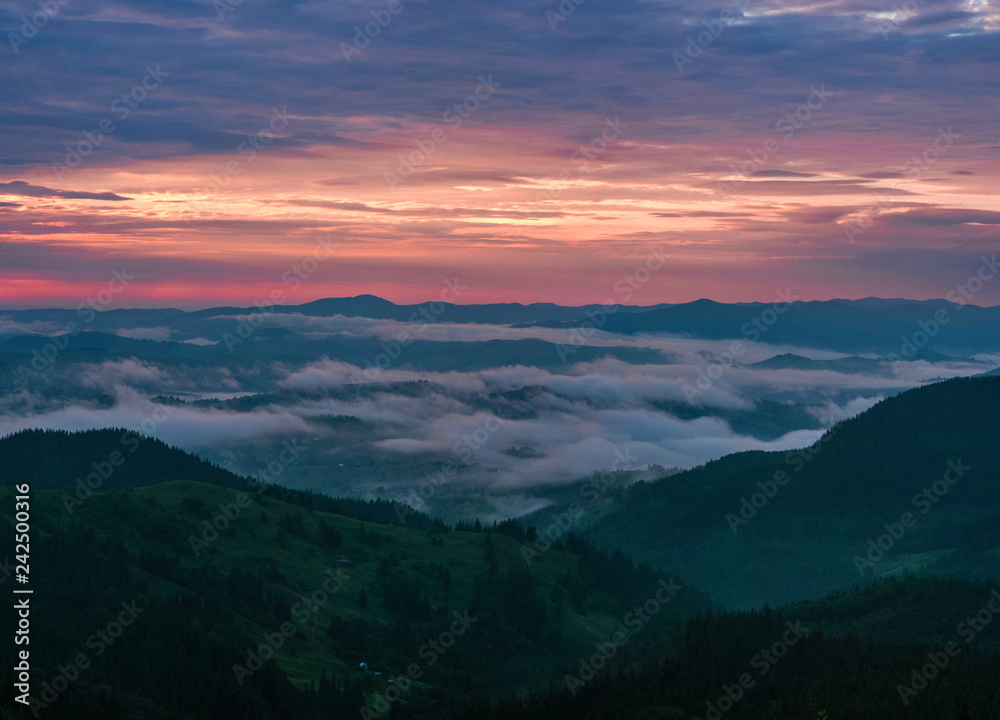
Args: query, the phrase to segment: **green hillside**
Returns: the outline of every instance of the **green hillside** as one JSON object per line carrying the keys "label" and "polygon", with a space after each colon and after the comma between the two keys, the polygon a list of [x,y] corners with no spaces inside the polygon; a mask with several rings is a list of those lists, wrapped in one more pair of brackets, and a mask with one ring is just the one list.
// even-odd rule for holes
{"label": "green hillside", "polygon": [[1000,572],[1000,377],[948,380],[901,393],[832,428],[813,447],[787,452],[740,452],[658,482],[636,484],[617,503],[617,508],[599,519],[584,535],[604,547],[621,548],[631,557],[658,567],[669,567],[710,592],[724,606],[746,608],[812,597],[868,579],[910,571],[998,579]]}
{"label": "green hillside", "polygon": [[[424,529],[388,524],[389,503],[351,503],[249,482],[149,440],[149,453],[137,452],[118,468],[123,475],[85,499],[67,504],[75,485],[53,486],[72,458],[100,457],[118,431],[70,435],[45,433],[22,435],[0,441],[0,459],[15,459],[34,473],[11,475],[19,482],[39,478],[31,494],[32,694],[46,703],[45,718],[326,718],[354,716],[364,707],[405,707],[409,717],[429,717],[473,699],[498,698],[543,687],[580,656],[621,629],[631,610],[673,579],[635,565],[620,554],[606,555],[571,537],[528,565],[521,548],[531,537],[512,522],[484,530],[477,523],[460,532],[433,521]],[[683,586],[652,620],[635,647],[709,606],[705,594]],[[111,643],[93,637],[122,613],[123,605],[141,610]],[[0,533],[14,534],[12,487],[0,489]],[[75,672],[77,679],[47,701],[44,692]],[[2,604],[0,625],[11,628],[16,621],[10,602]],[[125,482],[124,469],[149,482],[132,486]],[[180,478],[162,481],[171,466],[185,468]],[[5,663],[0,680],[12,684],[12,666]],[[358,517],[320,511],[330,504]],[[71,668],[82,652],[87,668]],[[39,453],[22,452],[38,440]],[[100,452],[80,455],[81,444]],[[142,466],[155,458],[162,466]]]}
{"label": "green hillside", "polygon": [[685,628],[674,631],[636,667],[591,670],[581,667],[550,692],[498,704],[483,704],[460,715],[465,720],[589,720],[632,717],[637,720],[675,720],[735,718],[745,720],[994,720],[1000,716],[1000,657],[996,624],[1000,619],[1000,590],[995,585],[910,579],[905,582],[886,582],[804,604],[750,612],[713,614],[692,619]]}

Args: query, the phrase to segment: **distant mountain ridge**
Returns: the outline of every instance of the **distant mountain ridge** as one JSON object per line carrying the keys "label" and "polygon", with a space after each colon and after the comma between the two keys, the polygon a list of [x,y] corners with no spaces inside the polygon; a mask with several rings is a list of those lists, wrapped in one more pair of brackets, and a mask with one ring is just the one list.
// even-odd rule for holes
{"label": "distant mountain ridge", "polygon": [[[114,332],[138,328],[170,327],[178,340],[202,337],[218,340],[223,332],[232,332],[233,321],[225,317],[260,313],[297,314],[309,317],[349,317],[414,323],[416,327],[430,322],[566,329],[591,327],[618,334],[667,333],[706,339],[750,338],[773,344],[791,344],[856,353],[906,353],[906,342],[914,343],[914,352],[926,346],[961,356],[1000,349],[1000,306],[961,305],[942,299],[924,301],[870,298],[858,300],[793,301],[783,313],[768,318],[772,302],[720,303],[705,298],[687,303],[644,306],[616,305],[609,309],[599,304],[564,306],[548,303],[461,304],[434,302],[399,305],[370,294],[353,297],[324,299],[293,305],[207,308],[190,312],[176,309],[123,309],[100,312],[85,326],[88,331]],[[0,311],[0,315],[19,323],[46,322],[64,326],[72,322],[81,324],[80,313],[67,308]],[[767,322],[763,331],[753,321],[763,316]],[[930,336],[921,343],[921,331]]]}
{"label": "distant mountain ridge", "polygon": [[[609,316],[602,330],[628,335],[659,332],[709,339],[742,338],[775,344],[787,344],[857,353],[893,353],[904,358],[926,347],[943,348],[950,354],[968,355],[995,350],[1000,344],[1000,306],[984,307],[969,304],[961,305],[945,300],[883,302],[865,301],[795,301],[777,311],[768,303],[725,304],[704,300]],[[565,323],[540,320],[539,325],[547,327],[567,327]]]}

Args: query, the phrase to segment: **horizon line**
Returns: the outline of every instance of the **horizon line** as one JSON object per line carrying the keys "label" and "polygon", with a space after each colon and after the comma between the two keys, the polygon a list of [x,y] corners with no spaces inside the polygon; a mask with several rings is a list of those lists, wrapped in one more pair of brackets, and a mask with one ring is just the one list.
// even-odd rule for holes
{"label": "horizon line", "polygon": [[[409,303],[398,303],[378,295],[364,293],[359,295],[322,297],[297,303],[277,302],[267,306],[257,301],[250,301],[245,304],[211,304],[187,307],[172,305],[145,305],[108,307],[100,312],[149,310],[172,311],[188,313],[227,308],[243,309],[284,307],[289,308],[303,307],[321,302],[371,299],[390,304],[395,307],[413,307],[435,303],[457,307],[484,307],[510,305],[525,307],[544,305],[572,309],[578,308],[610,307],[605,303],[593,302],[580,305],[565,305],[548,301],[523,302],[513,301],[473,302],[447,302],[435,299]],[[829,303],[833,302],[852,303],[868,301],[878,301],[888,303],[932,303],[943,302],[962,307],[969,306],[985,309],[1000,307],[1000,303],[993,305],[978,305],[972,302],[958,303],[942,297],[921,299],[896,297],[886,298],[875,296],[865,296],[857,298],[836,297],[826,299],[796,300],[790,304]],[[774,301],[753,300],[726,302],[701,297],[690,301],[653,303],[648,305],[636,305],[615,302],[611,307],[646,309],[681,306],[707,302],[720,305],[742,306],[770,304]],[[73,311],[78,308],[55,304],[0,304],[0,312],[19,312],[49,310]]]}

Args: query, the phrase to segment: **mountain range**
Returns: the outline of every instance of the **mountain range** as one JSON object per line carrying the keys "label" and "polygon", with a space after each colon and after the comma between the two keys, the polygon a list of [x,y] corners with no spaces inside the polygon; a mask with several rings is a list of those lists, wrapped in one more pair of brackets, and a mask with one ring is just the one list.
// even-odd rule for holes
{"label": "mountain range", "polygon": [[[338,499],[242,477],[125,428],[74,433],[31,430],[0,438],[0,461],[12,477],[31,482],[32,550],[38,633],[32,646],[39,705],[52,718],[106,717],[161,718],[394,716],[409,717],[618,717],[671,718],[710,715],[731,700],[732,717],[822,717],[989,718],[1000,676],[996,637],[961,619],[1000,594],[1000,485],[995,455],[1000,377],[948,380],[898,394],[832,427],[812,446],[787,452],[745,452],[628,486],[578,488],[587,506],[554,505],[522,521],[446,524],[394,502]],[[939,655],[946,669],[926,693],[913,673]],[[12,486],[3,485],[0,522],[13,533]],[[100,634],[125,607],[135,616],[115,637]],[[956,635],[976,644],[953,655],[940,655]],[[14,611],[5,603],[0,618],[6,625]],[[757,650],[783,644],[780,656]],[[16,717],[5,701],[0,717]]]}

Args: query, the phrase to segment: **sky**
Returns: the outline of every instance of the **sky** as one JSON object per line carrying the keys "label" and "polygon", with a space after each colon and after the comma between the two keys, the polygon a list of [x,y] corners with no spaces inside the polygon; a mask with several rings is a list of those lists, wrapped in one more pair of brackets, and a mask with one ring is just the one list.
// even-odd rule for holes
{"label": "sky", "polygon": [[[75,305],[125,275],[114,305],[190,307],[339,297],[370,293],[401,303],[447,298],[459,302],[684,302],[704,297],[724,302],[773,300],[776,289],[793,286],[803,299],[879,297],[938,298],[972,275],[999,247],[1000,7],[995,0],[740,0],[735,3],[650,0],[452,0],[0,0],[0,305]],[[977,304],[1000,304],[1000,286],[985,288]]]}

